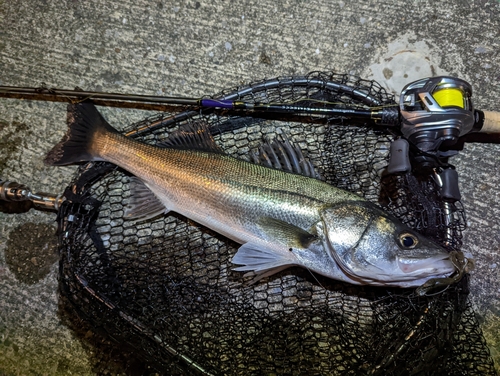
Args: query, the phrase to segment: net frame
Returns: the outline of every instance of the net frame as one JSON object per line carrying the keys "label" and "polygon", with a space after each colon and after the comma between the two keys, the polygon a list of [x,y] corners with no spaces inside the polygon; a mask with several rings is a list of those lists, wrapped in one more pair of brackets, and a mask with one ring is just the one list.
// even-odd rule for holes
{"label": "net frame", "polygon": [[[231,271],[230,259],[239,245],[175,213],[143,223],[123,221],[123,210],[130,196],[127,173],[103,161],[83,165],[65,192],[66,201],[59,212],[60,238],[60,288],[65,300],[92,328],[117,341],[128,343],[150,365],[163,374],[219,375],[300,374],[471,375],[494,374],[493,364],[468,299],[468,278],[430,296],[418,296],[411,290],[348,285],[311,274],[301,268],[291,268],[253,285],[239,273]],[[124,133],[143,142],[154,144],[161,142],[174,130],[188,123],[204,121],[225,153],[249,160],[251,152],[265,139],[284,133],[303,150],[326,182],[359,194],[376,203],[417,231],[442,244],[452,235],[452,242],[445,242],[449,250],[460,250],[466,215],[459,201],[452,207],[453,221],[445,221],[439,189],[430,171],[417,171],[401,176],[385,176],[390,143],[396,137],[386,130],[353,125],[341,117],[321,117],[292,115],[257,118],[249,114],[191,108],[179,114],[159,114],[123,129]],[[275,78],[220,93],[213,98],[259,103],[324,101],[342,108],[356,106],[362,108],[396,105],[392,96],[375,82],[333,72],[313,72],[306,76]]]}

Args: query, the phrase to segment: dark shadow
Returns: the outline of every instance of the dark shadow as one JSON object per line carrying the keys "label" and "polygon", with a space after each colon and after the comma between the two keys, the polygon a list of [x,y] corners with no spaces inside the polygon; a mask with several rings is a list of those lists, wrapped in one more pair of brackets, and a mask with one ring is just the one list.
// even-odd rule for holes
{"label": "dark shadow", "polygon": [[[58,315],[62,323],[67,326],[81,343],[86,352],[91,363],[93,372],[97,375],[123,375],[132,376],[153,375],[158,373],[149,366],[141,359],[136,356],[136,350],[125,344],[116,342],[94,328],[84,320],[78,316],[77,312],[74,306],[60,292],[59,297]],[[63,373],[66,370],[59,370]]]}

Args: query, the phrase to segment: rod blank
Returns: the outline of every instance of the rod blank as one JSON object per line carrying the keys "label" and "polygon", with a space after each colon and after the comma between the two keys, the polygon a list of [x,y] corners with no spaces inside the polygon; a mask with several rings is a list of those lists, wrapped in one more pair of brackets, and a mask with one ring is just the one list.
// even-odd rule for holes
{"label": "rod blank", "polygon": [[364,119],[370,122],[379,122],[387,110],[379,111],[374,111],[362,109],[338,108],[331,106],[319,106],[278,103],[252,103],[222,99],[171,97],[136,95],[96,92],[76,90],[66,90],[51,88],[33,88],[0,86],[0,97],[22,99],[75,103],[90,100],[97,105],[154,110],[175,112],[175,106],[191,106],[212,109],[216,108],[226,110],[244,111],[256,113],[264,113],[304,115],[342,116],[347,118]]}
{"label": "rod blank", "polygon": [[177,106],[199,106],[199,99],[175,97],[167,97],[110,93],[94,92],[78,90],[65,90],[49,88],[28,88],[20,87],[0,86],[0,97],[27,100],[36,100],[56,102],[78,103],[87,100],[91,100],[95,105],[114,107],[169,112],[174,112],[178,110]]}

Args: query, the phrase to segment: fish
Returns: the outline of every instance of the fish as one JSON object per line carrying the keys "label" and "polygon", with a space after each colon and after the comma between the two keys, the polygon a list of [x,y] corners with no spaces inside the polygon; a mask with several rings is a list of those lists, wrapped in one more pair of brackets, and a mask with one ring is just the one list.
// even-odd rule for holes
{"label": "fish", "polygon": [[48,165],[55,166],[94,161],[106,161],[114,164],[130,173],[130,200],[124,211],[124,217],[130,219],[147,219],[174,211],[240,244],[232,260],[235,271],[254,276],[256,280],[267,277],[293,266],[299,266],[333,279],[357,285],[391,286],[404,288],[420,286],[430,279],[448,277],[457,269],[444,248],[414,231],[372,203],[355,194],[335,187],[311,176],[246,161],[225,154],[212,137],[206,125],[198,123],[179,129],[158,145],[146,144],[123,135],[110,125],[92,103],[84,102],[70,105],[68,111],[68,129],[62,140],[49,151],[44,161]]}

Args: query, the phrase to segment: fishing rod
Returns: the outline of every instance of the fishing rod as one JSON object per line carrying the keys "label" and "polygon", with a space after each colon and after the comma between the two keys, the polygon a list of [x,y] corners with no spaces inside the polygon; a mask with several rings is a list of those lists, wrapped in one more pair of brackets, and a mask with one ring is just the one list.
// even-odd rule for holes
{"label": "fishing rod", "polygon": [[[443,76],[423,79],[407,85],[401,93],[399,106],[386,106],[365,108],[359,107],[339,107],[337,103],[309,98],[283,103],[253,103],[225,98],[194,98],[171,96],[156,96],[84,91],[80,89],[70,90],[42,87],[37,88],[6,86],[0,86],[0,97],[20,99],[76,103],[84,101],[90,101],[97,105],[163,111],[182,110],[186,107],[194,107],[209,110],[231,110],[255,114],[285,114],[327,116],[361,120],[369,124],[393,127],[401,127],[401,133],[407,138],[418,139],[418,144],[429,143],[423,149],[435,149],[433,143],[453,140],[470,132],[493,133],[500,133],[500,113],[477,110],[472,107],[472,88],[467,82],[457,78]],[[362,100],[367,94],[353,89],[347,85],[335,84],[337,89]],[[311,84],[310,80],[291,78],[289,83],[297,86]],[[265,82],[266,87],[273,87],[273,80]],[[437,138],[430,134],[436,131],[440,134]],[[280,86],[287,83],[280,80]],[[425,127],[426,135],[422,134]]]}
{"label": "fishing rod", "polygon": [[368,110],[356,108],[334,108],[331,103],[318,100],[308,100],[308,105],[301,104],[302,101],[286,103],[253,103],[235,100],[204,98],[195,98],[164,96],[133,95],[129,94],[96,92],[79,90],[69,90],[41,87],[37,88],[0,86],[0,97],[18,99],[76,103],[84,101],[91,101],[97,105],[116,107],[133,108],[147,110],[170,111],[178,106],[188,106],[209,109],[231,110],[258,113],[293,114],[321,115],[326,116],[342,116],[348,118],[371,120],[389,126],[398,124],[398,110],[394,108],[387,108]]}

